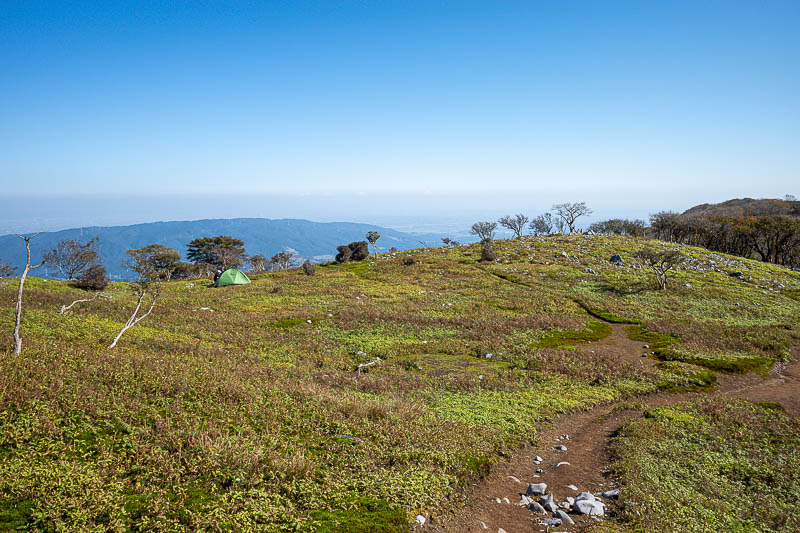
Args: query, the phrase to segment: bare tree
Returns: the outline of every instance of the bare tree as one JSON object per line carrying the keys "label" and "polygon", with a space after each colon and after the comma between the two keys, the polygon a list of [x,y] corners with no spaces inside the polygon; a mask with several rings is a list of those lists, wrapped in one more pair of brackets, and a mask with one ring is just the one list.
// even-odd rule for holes
{"label": "bare tree", "polygon": [[555,214],[564,222],[569,229],[569,233],[574,233],[576,220],[581,217],[591,214],[593,211],[587,206],[585,202],[575,202],[573,203],[569,203],[555,204],[552,209]]}
{"label": "bare tree", "polygon": [[267,270],[269,261],[264,255],[260,254],[252,255],[248,260],[249,264],[252,272],[264,272]]}
{"label": "bare tree", "polygon": [[286,252],[280,252],[272,256],[270,260],[270,264],[273,265],[273,270],[285,270],[289,268],[293,259],[292,255]]}
{"label": "bare tree", "polygon": [[369,231],[366,235],[367,241],[372,245],[376,262],[378,258],[377,255],[376,241],[382,236],[376,231]]}
{"label": "bare tree", "polygon": [[55,248],[44,253],[44,261],[55,266],[63,277],[68,280],[73,280],[88,270],[93,266],[99,264],[99,255],[95,247],[99,244],[99,238],[93,238],[83,245],[72,239],[60,241]]}
{"label": "bare tree", "polygon": [[535,235],[540,234],[548,234],[552,233],[554,226],[554,219],[551,213],[545,213],[534,218],[530,223],[529,227]]}
{"label": "bare tree", "polygon": [[684,260],[683,255],[677,250],[667,250],[643,249],[636,256],[647,264],[653,271],[656,277],[660,290],[665,290],[667,286],[667,276],[669,271],[678,267]]}
{"label": "bare tree", "polygon": [[17,269],[13,266],[4,260],[0,259],[0,278],[13,276]]}
{"label": "bare tree", "polygon": [[516,238],[522,237],[522,233],[529,221],[529,218],[523,214],[517,214],[513,216],[505,216],[499,219],[499,224],[504,227],[514,232]]}
{"label": "bare tree", "polygon": [[23,289],[26,278],[29,272],[42,266],[47,262],[45,260],[34,266],[31,265],[30,241],[43,232],[39,232],[29,236],[16,235],[25,241],[27,256],[26,265],[20,278],[16,301],[15,314],[15,326],[13,335],[15,347],[15,355],[21,354],[22,346],[22,338],[20,335],[20,328],[23,305]]}
{"label": "bare tree", "polygon": [[477,222],[472,225],[470,232],[472,235],[476,235],[480,238],[481,242],[488,241],[492,241],[494,238],[494,233],[497,227],[497,223],[485,221],[480,221],[482,222]]}
{"label": "bare tree", "polygon": [[448,237],[443,237],[441,240],[444,245],[447,246],[452,246],[454,247],[459,245],[460,244],[458,241],[451,239]]}
{"label": "bare tree", "polygon": [[[130,284],[130,288],[136,297],[137,303],[131,315],[108,348],[113,349],[123,334],[152,313],[160,293],[160,282],[168,278],[169,273],[157,268],[152,253],[144,249],[130,249],[127,253],[131,258],[128,263],[128,267],[136,273],[138,278]],[[148,294],[151,300],[147,311],[139,315]]]}

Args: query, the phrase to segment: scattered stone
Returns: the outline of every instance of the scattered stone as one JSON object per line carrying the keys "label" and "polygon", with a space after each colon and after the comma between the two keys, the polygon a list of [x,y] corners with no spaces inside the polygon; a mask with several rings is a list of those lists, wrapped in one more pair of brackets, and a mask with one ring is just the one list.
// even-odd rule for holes
{"label": "scattered stone", "polygon": [[308,319],[305,321],[309,324],[313,323],[312,322],[312,320]]}
{"label": "scattered stone", "polygon": [[507,477],[516,483],[520,483],[521,481],[517,478],[515,476],[509,475]]}
{"label": "scattered stone", "polygon": [[544,509],[552,513],[558,510],[558,509],[553,500],[553,494],[546,494],[541,497],[539,504],[540,503]]}
{"label": "scattered stone", "polygon": [[501,499],[503,500],[503,502],[507,504],[510,504],[510,500],[506,497],[505,497]]}
{"label": "scattered stone", "polygon": [[504,529],[500,528],[499,527],[497,533],[507,533]]}
{"label": "scattered stone", "polygon": [[614,254],[610,257],[609,261],[615,264],[624,264],[624,260],[622,258],[619,254]]}
{"label": "scattered stone", "polygon": [[565,512],[559,509],[556,513],[556,517],[560,519],[563,523],[570,525],[574,525],[575,523],[569,515]]}
{"label": "scattered stone", "polygon": [[491,353],[487,353],[486,355],[485,353],[485,358],[487,359],[491,359],[493,356],[493,354]]}
{"label": "scattered stone", "polygon": [[559,518],[546,518],[541,521],[544,525],[552,527],[556,527],[561,525],[563,521]]}
{"label": "scattered stone", "polygon": [[606,491],[602,493],[601,492],[601,496],[608,499],[613,498],[618,498],[619,496],[619,489],[611,489],[613,490]]}
{"label": "scattered stone", "polygon": [[425,517],[421,515],[417,515],[415,519],[416,523],[420,525],[424,525],[426,521]]}
{"label": "scattered stone", "polygon": [[522,506],[528,506],[533,501],[525,495],[521,495],[521,498],[517,505]]}
{"label": "scattered stone", "polygon": [[582,514],[597,516],[604,516],[604,510],[605,506],[602,502],[595,500],[579,500],[575,501],[574,510]]}
{"label": "scattered stone", "polygon": [[569,257],[567,253],[562,251],[561,254],[561,256],[567,258]]}
{"label": "scattered stone", "polygon": [[547,511],[537,502],[531,502],[528,506],[528,510],[540,514],[547,514]]}
{"label": "scattered stone", "polygon": [[539,474],[543,473],[543,469],[539,468],[537,470],[536,468],[536,473]]}
{"label": "scattered stone", "polygon": [[596,501],[596,497],[591,493],[587,491],[583,491],[578,494],[576,498],[576,502],[581,500]]}
{"label": "scattered stone", "polygon": [[488,526],[482,521],[479,523],[481,524],[481,528],[485,530],[488,530]]}
{"label": "scattered stone", "polygon": [[577,491],[578,489],[578,487],[572,484],[568,485],[567,484],[567,488],[572,489],[570,490]]}
{"label": "scattered stone", "polygon": [[643,347],[643,349],[649,349],[649,345],[648,344],[644,344]]}
{"label": "scattered stone", "polygon": [[744,274],[742,271],[735,271],[730,274],[732,277],[743,278]]}
{"label": "scattered stone", "polygon": [[570,496],[569,495],[566,499],[566,502],[569,503],[570,507],[574,506],[575,502],[575,498]]}
{"label": "scattered stone", "polygon": [[568,510],[571,508],[571,503],[570,505],[567,501],[563,501],[558,503],[558,507]]}
{"label": "scattered stone", "polygon": [[642,353],[642,357],[648,357],[648,355],[645,351],[645,353]]}
{"label": "scattered stone", "polygon": [[540,463],[544,460],[539,456],[538,455],[535,457],[535,461],[538,461]]}
{"label": "scattered stone", "polygon": [[547,483],[539,483],[537,484],[529,484],[525,494],[536,496],[544,494],[547,488]]}
{"label": "scattered stone", "polygon": [[500,498],[495,498],[495,502],[499,504],[503,502],[502,501]]}
{"label": "scattered stone", "polygon": [[558,445],[553,448],[560,451],[567,451],[567,447],[563,445]]}
{"label": "scattered stone", "polygon": [[585,273],[596,274],[595,270],[592,269],[587,267],[585,270]]}
{"label": "scattered stone", "polygon": [[571,464],[569,462],[563,461],[558,463],[554,466],[557,468],[564,466],[571,466]]}

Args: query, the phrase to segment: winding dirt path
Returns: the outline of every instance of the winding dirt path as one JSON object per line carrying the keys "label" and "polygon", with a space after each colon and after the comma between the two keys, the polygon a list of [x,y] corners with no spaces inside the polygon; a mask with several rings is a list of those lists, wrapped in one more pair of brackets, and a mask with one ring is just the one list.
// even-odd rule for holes
{"label": "winding dirt path", "polygon": [[[757,374],[738,375],[718,374],[718,386],[713,392],[672,394],[660,393],[563,416],[539,434],[538,445],[524,448],[516,452],[511,460],[497,464],[487,477],[469,488],[461,505],[446,518],[429,522],[428,530],[438,532],[497,532],[499,527],[509,533],[553,530],[541,525],[540,519],[550,516],[536,514],[517,504],[529,483],[546,483],[557,503],[569,496],[576,496],[580,490],[597,494],[615,487],[607,475],[611,464],[609,442],[612,435],[628,421],[641,417],[644,409],[675,404],[711,393],[757,401],[777,401],[792,415],[800,417],[800,346],[792,352],[792,362],[787,365],[778,365],[767,378]],[[587,345],[584,351],[618,358],[646,371],[658,363],[651,358],[642,358],[643,344],[630,340],[621,325],[613,325],[613,333],[604,340]],[[587,516],[570,515],[576,524],[557,526],[556,531],[581,531],[596,522]],[[565,452],[554,448],[558,445],[566,446]],[[609,505],[608,514],[613,517],[613,505]],[[534,464],[537,456],[542,458],[541,464]],[[557,463],[566,461],[570,464],[556,467]],[[568,485],[576,486],[577,490],[570,489]]]}

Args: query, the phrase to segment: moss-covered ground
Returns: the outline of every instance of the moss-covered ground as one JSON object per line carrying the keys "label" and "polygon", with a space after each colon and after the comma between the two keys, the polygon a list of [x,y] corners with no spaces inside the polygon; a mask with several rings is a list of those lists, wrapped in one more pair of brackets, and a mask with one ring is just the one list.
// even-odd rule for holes
{"label": "moss-covered ground", "polygon": [[[32,278],[26,283],[23,355],[16,357],[9,343],[0,356],[0,529],[113,531],[244,530],[293,531],[358,531],[370,523],[390,532],[415,514],[436,515],[470,478],[481,475],[502,454],[536,438],[536,427],[559,414],[658,390],[710,387],[714,370],[735,371],[764,370],[786,357],[798,341],[800,274],[766,264],[681,246],[689,261],[672,276],[669,291],[655,291],[649,273],[634,262],[637,249],[666,245],[632,238],[581,236],[528,237],[495,243],[499,261],[482,264],[478,245],[385,254],[376,262],[321,267],[313,277],[296,270],[254,276],[252,284],[212,289],[206,280],[168,282],[152,315],[126,333],[115,350],[106,348],[133,308],[133,297],[122,282],[110,285],[109,298],[77,305],[72,313],[60,315],[60,306],[86,294],[65,283]],[[609,335],[607,321],[628,323],[630,337],[649,341],[661,362],[650,371],[634,370],[629,363],[591,356],[581,347]],[[0,317],[11,329],[16,279],[0,280]],[[620,252],[626,264],[616,267],[607,259]],[[356,367],[380,357],[381,361],[360,373]],[[403,265],[404,256],[414,255],[416,264]],[[742,280],[728,274],[734,270],[745,272]]]}
{"label": "moss-covered ground", "polygon": [[791,532],[800,530],[800,514],[796,508],[800,497],[800,425],[773,404],[757,404],[739,400],[712,398],[671,407],[658,408],[647,411],[642,419],[629,424],[616,438],[614,443],[617,455],[616,470],[623,485],[621,496],[623,524],[634,530],[674,532],[736,531],[741,532]]}

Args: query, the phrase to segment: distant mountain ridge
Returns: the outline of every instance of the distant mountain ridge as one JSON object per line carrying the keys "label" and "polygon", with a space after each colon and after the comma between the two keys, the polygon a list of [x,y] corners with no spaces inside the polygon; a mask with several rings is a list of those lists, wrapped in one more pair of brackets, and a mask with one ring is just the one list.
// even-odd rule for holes
{"label": "distant mountain ridge", "polygon": [[683,215],[717,215],[737,217],[746,216],[756,216],[787,215],[800,216],[800,202],[796,201],[789,201],[781,199],[762,199],[742,198],[740,199],[733,199],[723,202],[715,204],[703,204],[695,206],[685,211]]}
{"label": "distant mountain ridge", "polygon": [[[422,240],[435,245],[443,235],[407,233],[369,224],[342,222],[323,223],[297,219],[236,218],[146,223],[126,226],[76,228],[44,233],[32,240],[32,263],[41,262],[42,254],[64,239],[73,239],[83,243],[94,237],[99,238],[102,261],[112,279],[127,279],[129,274],[122,264],[127,258],[126,250],[156,243],[173,248],[185,259],[186,245],[194,238],[227,235],[243,240],[248,255],[262,254],[268,257],[280,251],[294,251],[302,257],[318,261],[332,258],[338,245],[364,239],[367,232],[373,229],[382,235],[377,244],[378,251],[387,251],[394,247],[400,250],[419,247]],[[25,263],[25,246],[16,235],[0,235],[0,258],[17,267],[19,274]],[[46,266],[32,273],[44,277],[58,277],[55,269]]]}

